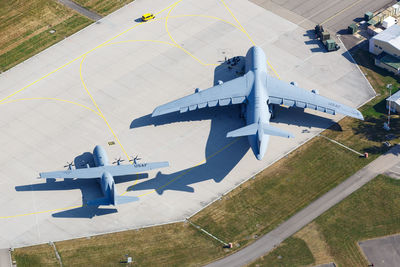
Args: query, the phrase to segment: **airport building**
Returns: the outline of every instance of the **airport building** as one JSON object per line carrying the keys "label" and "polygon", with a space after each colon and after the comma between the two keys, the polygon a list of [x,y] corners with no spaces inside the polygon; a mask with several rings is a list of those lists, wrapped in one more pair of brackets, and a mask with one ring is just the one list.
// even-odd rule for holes
{"label": "airport building", "polygon": [[369,51],[376,56],[375,60],[375,64],[380,67],[392,72],[396,74],[400,74],[400,26],[396,24],[378,34],[371,38],[369,42]]}
{"label": "airport building", "polygon": [[386,107],[388,110],[390,106],[390,111],[393,113],[400,113],[400,91],[399,91],[394,94],[386,99]]}

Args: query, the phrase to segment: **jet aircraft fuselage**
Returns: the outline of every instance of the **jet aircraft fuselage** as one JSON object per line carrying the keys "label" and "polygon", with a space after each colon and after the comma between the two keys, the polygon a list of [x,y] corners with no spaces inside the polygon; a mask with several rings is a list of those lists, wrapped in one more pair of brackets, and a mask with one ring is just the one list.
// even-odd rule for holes
{"label": "jet aircraft fuselage", "polygon": [[267,74],[266,59],[264,52],[259,47],[251,47],[248,51],[246,55],[245,69],[246,75],[253,76],[254,81],[253,83],[253,87],[247,99],[245,117],[247,125],[254,124],[258,124],[257,133],[254,135],[248,135],[248,139],[251,147],[258,160],[261,160],[263,157],[267,149],[269,141],[269,135],[264,134],[263,129],[263,124],[269,124],[271,116],[268,105],[268,94],[266,91]]}

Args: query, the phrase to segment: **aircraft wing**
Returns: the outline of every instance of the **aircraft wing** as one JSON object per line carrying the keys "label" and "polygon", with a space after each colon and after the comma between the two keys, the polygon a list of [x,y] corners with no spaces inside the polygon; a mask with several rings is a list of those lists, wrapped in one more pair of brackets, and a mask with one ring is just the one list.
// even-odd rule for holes
{"label": "aircraft wing", "polygon": [[181,113],[207,107],[222,106],[233,104],[238,104],[243,103],[250,92],[254,80],[253,76],[247,74],[229,81],[204,90],[198,92],[181,98],[158,107],[152,112],[152,117],[179,111]]}
{"label": "aircraft wing", "polygon": [[167,167],[169,166],[169,162],[155,162],[153,163],[140,163],[136,164],[118,165],[111,165],[103,166],[103,168],[113,176],[120,176],[133,174],[142,173],[146,171]]}
{"label": "aircraft wing", "polygon": [[85,179],[90,178],[100,178],[105,170],[101,167],[94,167],[92,168],[88,168],[76,169],[61,171],[47,172],[41,173],[39,174],[40,178],[81,178]]}
{"label": "aircraft wing", "polygon": [[270,104],[276,104],[288,106],[293,107],[291,106],[302,108],[308,108],[334,115],[338,113],[359,119],[364,120],[363,115],[356,109],[337,102],[324,97],[317,94],[303,89],[270,76],[267,76],[267,92],[268,90]]}
{"label": "aircraft wing", "polygon": [[113,176],[118,176],[136,174],[155,169],[167,167],[169,166],[169,162],[156,162],[154,163],[142,163],[138,164],[116,165],[110,165],[98,167],[77,169],[61,171],[49,172],[40,173],[40,178],[77,178],[81,179],[100,178],[104,172],[109,172]]}

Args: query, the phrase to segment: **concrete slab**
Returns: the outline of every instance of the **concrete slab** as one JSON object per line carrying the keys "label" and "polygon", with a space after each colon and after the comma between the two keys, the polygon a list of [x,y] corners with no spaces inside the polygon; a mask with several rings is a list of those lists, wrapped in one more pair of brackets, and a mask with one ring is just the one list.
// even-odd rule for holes
{"label": "concrete slab", "polygon": [[400,259],[400,235],[391,236],[375,239],[359,242],[359,244],[368,260],[370,264],[374,264],[371,266],[381,267],[398,266]]}
{"label": "concrete slab", "polygon": [[344,34],[348,26],[356,21],[361,21],[363,18],[365,13],[370,11],[375,12],[398,2],[394,0],[382,0],[378,1],[372,0],[350,0],[346,1],[340,0],[293,0],[289,1],[275,0],[251,0],[252,2],[273,12],[303,27],[313,29],[316,24],[323,24],[326,29],[336,33]]}
{"label": "concrete slab", "polygon": [[[227,71],[222,63],[226,56],[243,56],[253,42],[262,47],[266,53],[270,64],[283,80],[296,82],[304,88],[317,89],[321,94],[353,106],[359,106],[374,95],[369,85],[353,63],[339,52],[325,53],[318,51],[318,44],[308,43],[305,29],[247,1],[231,0],[228,5],[236,20],[221,1],[213,0],[198,1],[186,0],[156,15],[156,20],[141,24],[134,21],[146,12],[159,10],[174,2],[137,0],[10,70],[0,75],[0,105],[1,115],[0,192],[0,248],[23,246],[167,223],[184,220],[311,138],[340,118],[309,111],[280,108],[273,124],[294,134],[296,138],[289,140],[271,137],[269,149],[263,161],[257,161],[251,151],[246,138],[226,139],[226,133],[244,125],[237,106],[219,108],[153,119],[149,115],[156,106],[193,92],[195,88],[208,88],[219,79],[232,79],[236,73]],[[141,201],[112,208],[95,209],[81,206],[84,200],[99,197],[100,191],[95,181],[36,181],[39,172],[62,169],[66,162],[73,160],[78,164],[97,144],[105,146],[110,159],[138,155],[145,161],[170,161],[171,168],[150,172],[146,175],[117,178],[117,191],[122,193],[129,189],[128,195],[139,196]],[[236,19],[240,22],[248,35],[241,31]],[[108,141],[114,141],[115,145],[108,146]]]}
{"label": "concrete slab", "polygon": [[9,267],[13,266],[12,265],[11,257],[9,249],[0,249],[0,266]]}

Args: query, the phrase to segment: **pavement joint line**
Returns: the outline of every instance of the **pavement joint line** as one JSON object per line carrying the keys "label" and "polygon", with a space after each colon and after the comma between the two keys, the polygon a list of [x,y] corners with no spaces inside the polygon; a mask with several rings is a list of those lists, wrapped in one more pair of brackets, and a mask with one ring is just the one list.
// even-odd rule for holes
{"label": "pavement joint line", "polygon": [[328,18],[324,21],[321,23],[319,24],[322,25],[339,15],[344,12],[351,8],[362,1],[364,0],[359,0],[355,2],[349,6],[343,9],[337,13]]}
{"label": "pavement joint line", "polygon": [[188,219],[186,219],[187,223],[188,221],[192,226],[209,236],[223,244],[224,246],[228,246],[228,244],[215,236],[210,233],[201,227],[195,224]]}
{"label": "pavement joint line", "polygon": [[[238,25],[241,29],[242,32],[247,36],[254,46],[256,46],[255,42],[254,41],[250,36],[246,30],[244,28],[236,17],[231,10],[227,5],[224,0],[220,0],[225,7],[234,19]],[[267,58],[266,60],[267,64],[272,70],[277,78],[280,79],[280,77],[277,72],[273,67],[268,60]]]}
{"label": "pavement joint line", "polygon": [[[372,86],[369,81],[366,77],[363,71],[362,71],[357,63],[342,41],[340,37],[340,35],[337,35],[338,40],[340,41],[347,54],[349,55],[352,61],[359,71],[366,81],[369,86],[369,87],[374,94],[376,96],[378,95]],[[372,97],[371,99],[366,102],[368,102],[375,97]]]}
{"label": "pavement joint line", "polygon": [[360,156],[364,157],[364,154],[361,153],[356,151],[349,147],[344,145],[344,144],[339,143],[339,142],[321,134],[318,135],[336,144],[341,146],[341,147],[345,148],[354,153]]}
{"label": "pavement joint line", "polygon": [[115,132],[112,128],[108,121],[105,117],[100,108],[93,97],[86,85],[83,78],[82,70],[82,66],[86,56],[84,56],[81,61],[80,65],[79,74],[80,72],[80,77],[83,87],[95,106],[97,108],[98,112],[103,119],[106,124],[121,148],[128,160],[131,160],[129,156],[119,139]]}
{"label": "pavement joint line", "polygon": [[72,101],[63,99],[47,97],[34,97],[30,98],[22,98],[1,102],[0,105],[17,102],[21,101],[34,100],[50,100],[63,102],[73,104],[86,109],[96,114],[96,115],[100,116],[100,114],[96,111],[82,104]]}
{"label": "pavement joint line", "polygon": [[187,54],[197,61],[201,64],[207,66],[212,65],[216,66],[219,64],[207,64],[189,52],[176,42],[169,31],[168,26],[168,20],[172,11],[182,0],[178,0],[180,1],[175,2],[175,4],[171,6],[169,11],[165,19],[165,29],[168,35],[171,40],[176,46],[178,48],[182,50]]}

